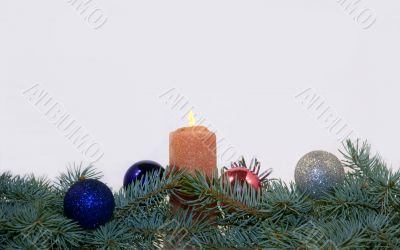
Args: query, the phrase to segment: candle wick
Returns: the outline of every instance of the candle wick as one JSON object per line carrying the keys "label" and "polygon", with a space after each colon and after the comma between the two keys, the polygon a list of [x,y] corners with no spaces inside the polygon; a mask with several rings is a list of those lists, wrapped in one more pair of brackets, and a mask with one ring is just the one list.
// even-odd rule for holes
{"label": "candle wick", "polygon": [[188,115],[189,121],[189,126],[192,127],[195,125],[195,121],[196,121],[194,116],[193,111],[190,111]]}

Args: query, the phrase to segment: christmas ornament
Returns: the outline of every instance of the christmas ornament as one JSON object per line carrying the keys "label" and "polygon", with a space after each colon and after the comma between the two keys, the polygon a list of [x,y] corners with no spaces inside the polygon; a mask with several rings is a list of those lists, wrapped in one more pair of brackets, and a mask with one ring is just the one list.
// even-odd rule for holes
{"label": "christmas ornament", "polygon": [[156,171],[158,171],[160,176],[162,176],[164,172],[164,170],[161,165],[156,162],[147,160],[143,160],[145,161],[140,161],[131,166],[127,171],[124,177],[124,182],[123,184],[126,189],[129,185],[137,180],[142,180],[142,184],[144,184],[144,179],[146,178],[142,178],[149,172]]}
{"label": "christmas ornament", "polygon": [[231,168],[229,169],[224,166],[223,171],[222,177],[228,179],[233,187],[238,180],[242,184],[245,182],[252,187],[258,191],[261,187],[267,187],[267,177],[271,174],[272,170],[268,169],[259,175],[260,167],[261,167],[260,162],[256,159],[252,160],[249,167],[247,167],[244,158],[239,161],[231,164]]}
{"label": "christmas ornament", "polygon": [[113,211],[115,206],[114,197],[110,189],[103,183],[94,179],[85,179],[77,182],[70,187],[64,198],[64,213],[69,218],[77,221],[84,228],[92,229],[104,224],[112,217]]}
{"label": "christmas ornament", "polygon": [[304,192],[314,198],[321,198],[324,194],[328,192],[335,186],[342,183],[344,179],[344,168],[341,163],[339,159],[334,155],[328,152],[322,151],[312,151],[301,158],[297,164],[295,171],[295,181],[298,188],[301,192]]}

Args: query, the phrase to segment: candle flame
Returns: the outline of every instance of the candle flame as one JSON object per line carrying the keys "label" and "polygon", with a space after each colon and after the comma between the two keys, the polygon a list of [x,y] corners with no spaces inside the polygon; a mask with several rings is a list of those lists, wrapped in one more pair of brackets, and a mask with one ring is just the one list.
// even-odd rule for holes
{"label": "candle flame", "polygon": [[189,121],[189,125],[190,127],[194,126],[196,121],[194,115],[192,111],[190,111],[188,115]]}

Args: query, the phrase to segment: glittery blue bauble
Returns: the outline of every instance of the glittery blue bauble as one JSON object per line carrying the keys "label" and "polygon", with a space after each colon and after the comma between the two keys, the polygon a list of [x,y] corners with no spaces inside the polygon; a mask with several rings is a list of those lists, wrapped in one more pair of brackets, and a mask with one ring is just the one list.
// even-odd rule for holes
{"label": "glittery blue bauble", "polygon": [[127,171],[124,177],[124,186],[126,189],[129,185],[137,180],[142,180],[142,184],[144,184],[144,179],[146,178],[142,178],[149,172],[156,171],[160,172],[159,173],[162,177],[164,170],[161,165],[156,162],[147,160],[143,160],[145,161],[140,161],[131,166]]}
{"label": "glittery blue bauble", "polygon": [[317,199],[323,197],[327,193],[331,191],[334,187],[343,183],[344,179],[344,168],[339,159],[334,155],[328,152],[322,151],[312,151],[301,158],[297,164],[295,171],[295,181],[297,186],[300,191],[305,193],[312,197]]}
{"label": "glittery blue bauble", "polygon": [[115,206],[114,197],[110,189],[103,183],[94,179],[87,179],[79,181],[71,186],[64,197],[64,212],[67,217],[76,221],[84,228],[92,229],[104,224],[111,218]]}

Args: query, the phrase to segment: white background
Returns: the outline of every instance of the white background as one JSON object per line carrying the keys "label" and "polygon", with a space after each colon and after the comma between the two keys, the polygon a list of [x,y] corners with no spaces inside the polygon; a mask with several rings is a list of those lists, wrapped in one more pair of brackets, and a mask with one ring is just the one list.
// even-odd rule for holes
{"label": "white background", "polygon": [[[292,181],[294,168],[299,158],[310,150],[323,149],[338,154],[337,149],[341,147],[335,136],[294,97],[303,90],[310,88],[324,99],[329,107],[352,128],[359,137],[368,140],[396,170],[400,163],[400,156],[398,147],[400,122],[399,115],[400,1],[363,1],[361,5],[372,10],[377,19],[370,29],[365,29],[335,0],[267,1],[206,1],[91,1],[109,18],[102,27],[95,29],[65,0],[22,1],[2,0],[0,4],[0,171],[11,170],[14,174],[34,173],[52,178],[65,170],[67,163],[84,161],[85,157],[73,146],[21,92],[37,83],[52,95],[102,146],[105,155],[95,166],[105,174],[104,180],[115,190],[121,186],[124,173],[131,164],[141,159],[152,159],[164,165],[168,163],[168,132],[187,125],[178,113],[160,100],[159,96],[172,87],[187,98],[235,148],[248,159],[257,156],[262,163],[263,168],[274,168],[273,176]],[[226,164],[219,159],[219,166]]]}

